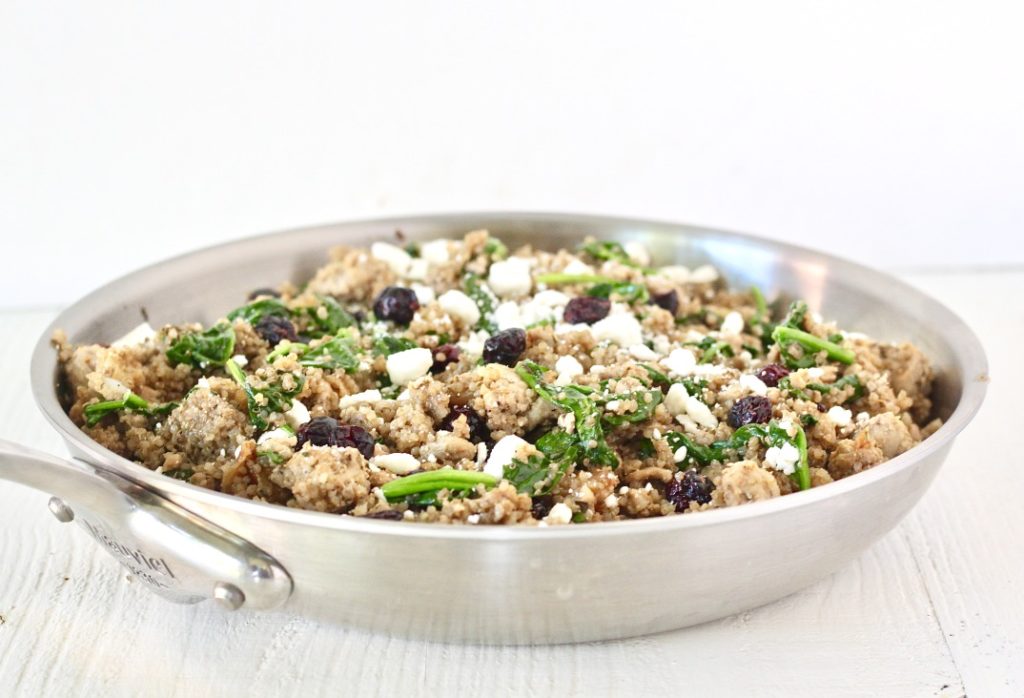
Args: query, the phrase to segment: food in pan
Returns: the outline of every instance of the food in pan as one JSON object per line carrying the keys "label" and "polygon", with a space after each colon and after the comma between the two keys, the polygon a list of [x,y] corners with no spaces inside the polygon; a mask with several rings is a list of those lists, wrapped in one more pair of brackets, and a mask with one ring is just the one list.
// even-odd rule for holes
{"label": "food in pan", "polygon": [[877,465],[913,447],[941,425],[931,414],[932,368],[922,352],[908,343],[888,344],[825,322],[802,301],[769,304],[758,289],[728,289],[713,267],[655,266],[641,244],[586,240],[574,251],[547,252],[527,247],[512,251],[485,231],[472,231],[459,240],[375,242],[369,249],[337,248],[307,283],[254,290],[249,299],[212,325],[142,326],[110,345],[74,345],[57,335],[66,404],[73,421],[102,446],[168,476],[245,498],[317,511],[394,520],[449,523],[555,525],[663,516],[739,505],[818,487]]}

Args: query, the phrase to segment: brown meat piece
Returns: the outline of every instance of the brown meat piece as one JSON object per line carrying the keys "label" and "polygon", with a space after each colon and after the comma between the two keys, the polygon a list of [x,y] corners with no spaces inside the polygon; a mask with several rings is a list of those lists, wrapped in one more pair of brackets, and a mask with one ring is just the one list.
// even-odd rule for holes
{"label": "brown meat piece", "polygon": [[752,461],[741,461],[725,467],[722,471],[718,488],[726,505],[733,506],[780,496],[780,488],[772,473],[762,468]]}
{"label": "brown meat piece", "polygon": [[199,464],[229,457],[233,459],[234,449],[253,433],[247,415],[229,401],[205,388],[197,388],[176,408],[168,416],[162,427],[161,432],[168,444],[169,449],[183,454],[191,463]]}
{"label": "brown meat piece", "polygon": [[311,447],[307,445],[284,464],[274,470],[270,477],[273,482],[292,491],[298,508],[334,513],[346,513],[369,496],[371,490],[368,463],[364,457],[355,448],[321,447]]}

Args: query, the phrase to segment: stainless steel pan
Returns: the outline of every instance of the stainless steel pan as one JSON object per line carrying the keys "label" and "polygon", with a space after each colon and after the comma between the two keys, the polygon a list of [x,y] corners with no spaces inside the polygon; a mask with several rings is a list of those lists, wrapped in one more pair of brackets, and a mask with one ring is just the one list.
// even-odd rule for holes
{"label": "stainless steel pan", "polygon": [[[843,566],[902,519],[929,486],[959,432],[977,412],[986,389],[986,360],[979,342],[962,321],[942,305],[889,276],[817,252],[737,234],[658,222],[553,214],[485,213],[426,216],[339,224],[266,235],[203,250],[145,268],[101,288],[64,311],[40,339],[31,365],[33,390],[43,412],[66,441],[72,459],[52,457],[11,443],[0,443],[0,476],[51,493],[50,508],[60,521],[75,521],[160,596],[189,604],[213,597],[229,608],[300,613],[379,632],[443,640],[494,643],[552,643],[617,638],[674,629],[736,613],[791,594]],[[294,510],[227,496],[159,475],[111,453],[82,434],[62,411],[55,388],[56,360],[48,339],[60,327],[76,342],[104,342],[120,336],[147,317],[153,324],[211,320],[239,304],[249,290],[288,278],[302,281],[324,260],[327,247],[390,238],[398,228],[411,240],[455,235],[486,227],[512,246],[528,242],[542,248],[573,247],[582,236],[646,242],[658,263],[715,264],[731,284],[804,298],[825,316],[880,338],[912,340],[931,357],[940,373],[934,397],[945,426],[919,446],[879,467],[827,486],[745,506],[683,516],[551,528],[461,527],[380,521]]]}

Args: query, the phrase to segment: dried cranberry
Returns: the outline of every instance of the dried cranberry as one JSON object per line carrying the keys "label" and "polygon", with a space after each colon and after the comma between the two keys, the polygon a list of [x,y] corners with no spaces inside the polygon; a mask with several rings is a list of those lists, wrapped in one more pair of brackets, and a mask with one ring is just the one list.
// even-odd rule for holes
{"label": "dried cranberry", "polygon": [[300,426],[297,432],[297,442],[296,449],[300,449],[307,442],[315,446],[322,446],[351,447],[357,449],[364,457],[369,458],[373,457],[375,443],[372,437],[364,428],[354,425],[339,424],[336,420],[330,417],[317,417]]}
{"label": "dried cranberry", "polygon": [[687,510],[691,502],[695,502],[699,504],[704,504],[710,501],[713,485],[707,478],[697,473],[695,469],[691,469],[684,472],[681,479],[672,478],[665,488],[665,498],[673,504],[677,512],[683,512]]}
{"label": "dried cranberry", "polygon": [[524,330],[519,328],[511,328],[499,332],[487,339],[484,344],[483,358],[486,363],[497,363],[512,367],[526,348],[526,334]]}
{"label": "dried cranberry", "polygon": [[668,311],[674,316],[677,312],[679,305],[679,300],[677,291],[673,289],[664,293],[655,295],[651,297],[651,303]]}
{"label": "dried cranberry", "polygon": [[582,323],[591,324],[608,316],[611,306],[611,300],[604,298],[585,296],[572,298],[566,305],[563,316],[565,322],[572,324]]}
{"label": "dried cranberry", "polygon": [[383,520],[402,520],[404,517],[402,512],[396,510],[388,509],[369,514],[363,516],[363,518]]}
{"label": "dried cranberry", "polygon": [[407,327],[420,305],[414,291],[405,287],[391,286],[384,289],[377,298],[373,306],[374,314],[378,320],[388,320]]}
{"label": "dried cranberry", "polygon": [[790,371],[780,364],[769,364],[760,369],[756,375],[767,387],[777,387],[780,380],[789,375]]}
{"label": "dried cranberry", "polygon": [[752,395],[737,400],[729,411],[727,422],[731,427],[736,428],[753,423],[767,423],[772,417],[772,403],[767,397]]}
{"label": "dried cranberry", "polygon": [[429,371],[433,374],[437,374],[442,372],[450,364],[458,361],[460,354],[460,349],[456,346],[452,344],[444,344],[435,349],[433,354],[434,362]]}
{"label": "dried cranberry", "polygon": [[270,297],[279,298],[281,294],[275,289],[263,287],[265,288],[259,288],[254,290],[249,293],[248,298],[251,301],[261,297]]}
{"label": "dried cranberry", "polygon": [[296,330],[292,322],[284,317],[273,315],[269,315],[264,317],[258,322],[254,328],[258,335],[268,342],[271,346],[275,346],[283,340],[298,341]]}
{"label": "dried cranberry", "polygon": [[468,406],[460,406],[458,405],[453,407],[449,413],[441,421],[439,425],[439,430],[452,431],[455,421],[460,417],[465,417],[469,430],[469,440],[474,443],[485,442],[490,441],[491,436],[489,428],[483,418],[472,408]]}
{"label": "dried cranberry", "polygon": [[531,511],[532,516],[538,520],[544,519],[550,512],[554,504],[553,496],[548,495],[540,495],[533,498],[532,502]]}

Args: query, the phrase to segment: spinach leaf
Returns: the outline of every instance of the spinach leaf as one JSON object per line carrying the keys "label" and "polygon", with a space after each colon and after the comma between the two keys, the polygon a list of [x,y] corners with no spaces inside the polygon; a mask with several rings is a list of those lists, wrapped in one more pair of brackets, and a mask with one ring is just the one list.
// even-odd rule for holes
{"label": "spinach leaf", "polygon": [[628,303],[646,303],[649,299],[649,293],[645,285],[629,282],[603,282],[595,285],[586,292],[588,296],[610,299]]}
{"label": "spinach leaf", "polygon": [[548,494],[555,488],[567,472],[573,468],[579,456],[580,446],[572,435],[560,429],[555,429],[540,437],[535,445],[542,455],[534,455],[526,460],[514,459],[511,464],[505,468],[504,477],[520,492],[534,496]]}
{"label": "spinach leaf", "polygon": [[305,334],[313,338],[317,338],[329,335],[336,335],[340,330],[357,325],[355,318],[341,307],[335,299],[329,296],[317,295],[319,305],[303,309],[308,318],[308,322]]}
{"label": "spinach leaf", "polygon": [[663,396],[661,390],[638,390],[612,396],[611,398],[602,401],[607,410],[610,402],[625,400],[635,400],[637,404],[636,410],[629,413],[620,414],[613,412],[606,412],[602,419],[605,424],[612,427],[619,426],[625,423],[638,423],[650,419],[655,409],[662,402]]}
{"label": "spinach leaf", "polygon": [[613,241],[591,241],[581,245],[580,250],[588,254],[595,259],[602,261],[608,260],[615,261],[626,266],[637,268],[641,268],[640,265],[633,261],[626,252],[620,243]]}
{"label": "spinach leaf", "polygon": [[373,350],[375,355],[382,356],[388,356],[395,353],[419,347],[417,343],[410,339],[383,334],[376,337],[373,342]]}
{"label": "spinach leaf", "polygon": [[482,280],[477,274],[470,272],[463,277],[463,290],[476,304],[480,313],[480,319],[477,324],[476,328],[492,333],[497,332],[497,327],[492,318],[497,301],[493,293],[485,287]]}
{"label": "spinach leaf", "polygon": [[[771,313],[766,299],[758,287],[754,286],[751,289],[751,293],[754,298],[755,306],[755,314],[750,320],[749,324],[754,334],[760,338],[763,351],[767,351],[772,343],[771,335],[775,328],[775,324],[771,322]],[[759,352],[750,351],[752,355],[757,356]]]}
{"label": "spinach leaf", "polygon": [[354,339],[350,334],[343,333],[313,348],[305,350],[299,359],[300,365],[328,370],[341,369],[350,374],[355,373],[360,366],[359,349]]}
{"label": "spinach leaf", "polygon": [[229,359],[225,365],[228,372],[232,377],[243,389],[247,397],[249,420],[259,431],[264,431],[268,428],[271,415],[288,411],[291,407],[293,398],[300,393],[304,384],[304,379],[300,376],[296,376],[296,386],[291,390],[285,390],[282,386],[273,384],[258,388],[254,388],[237,363]]}
{"label": "spinach leaf", "polygon": [[493,259],[500,260],[505,259],[508,255],[508,248],[499,238],[490,237],[484,245],[483,249],[484,253],[490,255]]}
{"label": "spinach leaf", "polygon": [[279,299],[271,297],[257,300],[233,310],[226,317],[232,321],[240,319],[254,326],[266,317],[271,316],[290,318],[292,314],[290,309]]}
{"label": "spinach leaf", "polygon": [[527,360],[519,363],[515,369],[518,375],[543,399],[573,414],[575,419],[575,437],[581,448],[581,457],[592,465],[615,467],[619,464],[617,456],[606,441],[601,417],[602,409],[596,400],[592,399],[593,389],[575,385],[557,386],[543,383],[543,376],[547,369],[531,361]]}
{"label": "spinach leaf", "polygon": [[446,468],[436,470],[416,473],[387,482],[381,487],[381,491],[389,501],[396,501],[411,495],[416,495],[428,493],[436,493],[444,489],[455,491],[461,491],[470,490],[481,484],[489,488],[498,484],[498,479],[491,475],[475,471],[463,471]]}
{"label": "spinach leaf", "polygon": [[552,272],[536,276],[535,280],[539,283],[550,285],[583,284],[608,284],[613,285],[619,283],[615,279],[606,276],[590,274],[570,274],[562,272]]}
{"label": "spinach leaf", "polygon": [[209,366],[217,366],[224,365],[234,352],[236,338],[233,327],[228,323],[220,323],[205,331],[188,333],[182,335],[170,345],[166,353],[168,359],[172,365],[183,364],[188,364],[197,369],[204,369]]}
{"label": "spinach leaf", "polygon": [[[780,325],[772,332],[772,339],[777,343],[781,357],[785,366],[790,369],[808,368],[817,365],[816,355],[823,350],[828,358],[847,365],[852,364],[855,359],[855,353],[834,343],[816,336],[805,331],[786,326]],[[795,345],[799,346],[801,350],[800,354],[793,353],[792,349]]]}
{"label": "spinach leaf", "polygon": [[684,346],[694,346],[703,351],[699,359],[699,363],[711,363],[717,356],[730,357],[734,356],[734,351],[732,347],[729,343],[722,341],[717,341],[713,338],[709,336],[698,342],[690,342],[684,343]]}
{"label": "spinach leaf", "polygon": [[86,405],[83,410],[83,414],[87,426],[92,427],[99,423],[103,418],[109,414],[122,410],[134,411],[149,415],[166,414],[178,406],[178,402],[170,402],[155,406],[151,406],[149,402],[128,390],[120,400],[108,400]]}

